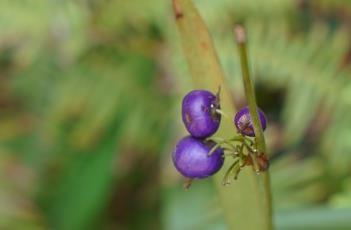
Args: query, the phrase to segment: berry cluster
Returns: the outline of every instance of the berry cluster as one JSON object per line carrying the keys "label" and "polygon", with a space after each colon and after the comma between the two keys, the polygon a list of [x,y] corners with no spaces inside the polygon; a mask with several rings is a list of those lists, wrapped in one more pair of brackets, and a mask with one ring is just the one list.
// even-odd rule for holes
{"label": "berry cluster", "polygon": [[[235,115],[233,120],[238,132],[233,138],[227,139],[210,137],[218,130],[223,112],[220,107],[220,89],[216,95],[206,90],[193,90],[186,95],[183,99],[182,106],[182,119],[185,126],[190,135],[183,138],[178,142],[173,152],[172,157],[173,163],[176,168],[187,180],[185,186],[189,187],[191,183],[192,179],[199,179],[208,177],[220,170],[224,162],[224,157],[231,157],[235,160],[228,169],[224,176],[223,183],[228,185],[231,174],[235,180],[241,169],[245,166],[252,165],[255,171],[258,172],[267,170],[269,165],[266,155],[258,152],[255,140],[248,137],[255,137],[255,134],[248,107],[244,107]],[[266,119],[264,113],[258,108],[259,118],[264,131],[266,127]]]}

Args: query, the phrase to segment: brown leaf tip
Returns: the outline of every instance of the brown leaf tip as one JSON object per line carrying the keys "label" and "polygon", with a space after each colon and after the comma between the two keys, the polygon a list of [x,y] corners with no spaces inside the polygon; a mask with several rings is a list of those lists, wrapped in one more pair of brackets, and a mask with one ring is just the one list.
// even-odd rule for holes
{"label": "brown leaf tip", "polygon": [[176,19],[178,19],[182,17],[183,17],[183,13],[180,6],[179,5],[178,1],[176,0],[172,0],[173,9],[174,13]]}
{"label": "brown leaf tip", "polygon": [[245,43],[246,41],[246,35],[244,27],[241,25],[236,25],[234,28],[234,35],[237,42],[238,43]]}

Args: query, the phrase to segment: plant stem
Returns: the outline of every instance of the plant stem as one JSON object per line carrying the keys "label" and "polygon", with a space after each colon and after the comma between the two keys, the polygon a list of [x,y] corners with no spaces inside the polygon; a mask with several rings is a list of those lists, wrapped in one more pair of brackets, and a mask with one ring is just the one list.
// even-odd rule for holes
{"label": "plant stem", "polygon": [[[266,146],[262,128],[259,118],[257,107],[256,99],[253,84],[250,75],[248,61],[246,43],[246,36],[244,28],[240,25],[236,25],[234,29],[235,38],[237,43],[240,57],[242,73],[243,83],[251,118],[253,125],[256,139],[257,147],[259,154],[266,154]],[[265,214],[266,220],[266,229],[273,229],[272,218],[272,204],[271,197],[270,180],[269,171],[261,173],[258,177],[259,190],[260,189],[264,195],[260,198],[263,199],[262,206],[262,210]]]}

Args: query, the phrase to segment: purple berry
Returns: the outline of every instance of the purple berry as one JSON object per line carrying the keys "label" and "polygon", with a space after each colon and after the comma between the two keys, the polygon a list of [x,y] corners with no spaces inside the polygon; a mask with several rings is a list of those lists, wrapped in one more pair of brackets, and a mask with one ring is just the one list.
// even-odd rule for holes
{"label": "purple berry", "polygon": [[218,130],[221,118],[221,115],[216,112],[216,109],[220,109],[219,98],[210,92],[205,90],[195,90],[188,93],[184,98],[182,104],[182,118],[187,130],[193,137],[200,138],[205,138],[210,136],[214,134]]}
{"label": "purple berry", "polygon": [[[234,119],[234,123],[238,131],[242,134],[247,136],[254,137],[255,135],[253,126],[250,115],[249,109],[248,107],[244,107],[235,115]],[[263,111],[258,108],[258,113],[262,128],[264,131],[266,128],[266,118],[263,112]]]}
{"label": "purple berry", "polygon": [[191,178],[204,178],[212,175],[216,173],[222,166],[224,162],[223,151],[221,148],[217,148],[209,157],[208,155],[211,149],[216,143],[212,141],[206,141],[188,136],[180,140],[176,146],[172,156],[173,163],[176,168],[184,177]]}

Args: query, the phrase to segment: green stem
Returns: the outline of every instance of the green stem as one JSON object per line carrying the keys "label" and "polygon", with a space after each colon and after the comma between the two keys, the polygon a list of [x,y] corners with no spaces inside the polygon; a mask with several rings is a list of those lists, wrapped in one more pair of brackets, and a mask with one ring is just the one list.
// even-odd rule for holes
{"label": "green stem", "polygon": [[[235,36],[238,47],[241,63],[242,74],[244,86],[245,93],[250,113],[251,118],[253,125],[256,138],[257,148],[260,154],[262,153],[266,153],[266,146],[264,137],[263,132],[259,118],[257,107],[256,99],[253,84],[250,75],[248,61],[246,43],[246,36],[244,28],[240,25],[237,25],[234,29]],[[259,189],[263,192],[262,200],[263,198],[262,206],[262,210],[265,214],[266,220],[266,229],[273,230],[272,217],[272,206],[270,184],[270,180],[269,171],[263,173],[258,177]]]}

